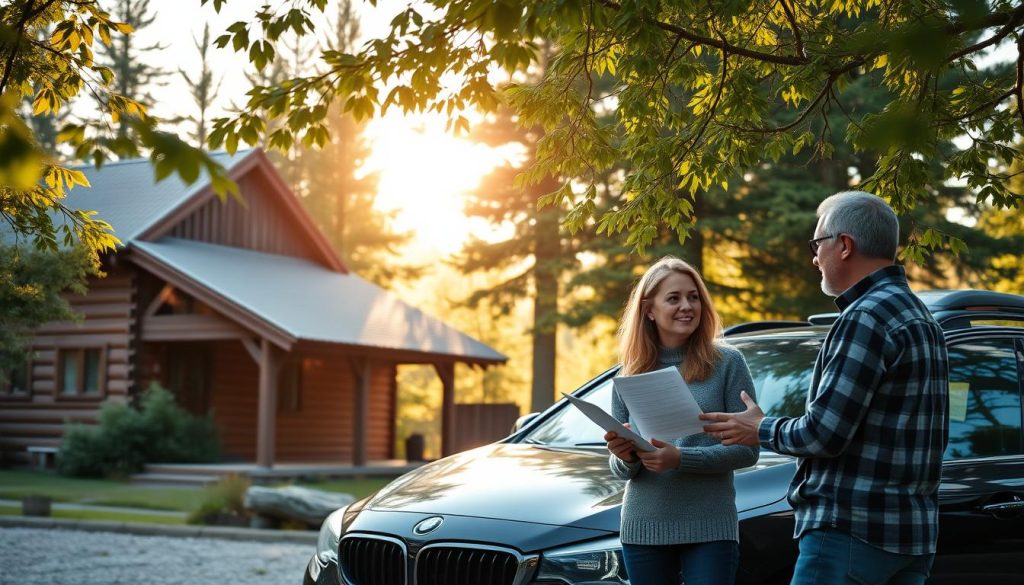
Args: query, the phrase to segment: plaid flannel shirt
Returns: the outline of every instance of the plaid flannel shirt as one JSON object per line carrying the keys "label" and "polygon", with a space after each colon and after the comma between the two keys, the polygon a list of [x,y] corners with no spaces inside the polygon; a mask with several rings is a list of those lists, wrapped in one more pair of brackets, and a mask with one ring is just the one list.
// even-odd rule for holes
{"label": "plaid flannel shirt", "polygon": [[766,448],[800,458],[788,497],[795,511],[795,538],[814,528],[836,528],[885,551],[904,554],[934,554],[938,528],[938,493],[943,456],[948,438],[948,359],[942,330],[924,304],[909,289],[903,267],[896,265],[873,272],[835,300],[842,313],[827,334],[816,360],[804,417],[765,417],[759,428],[760,443]]}

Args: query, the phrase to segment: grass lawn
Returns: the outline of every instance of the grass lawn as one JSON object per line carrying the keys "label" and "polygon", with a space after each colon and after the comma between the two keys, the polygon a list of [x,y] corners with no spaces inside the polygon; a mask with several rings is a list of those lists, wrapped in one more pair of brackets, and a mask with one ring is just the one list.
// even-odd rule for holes
{"label": "grass lawn", "polygon": [[[50,517],[65,519],[92,520],[99,520],[138,523],[185,525],[184,517],[173,517],[140,513],[126,513],[107,511],[81,510],[65,510],[51,509]],[[22,512],[20,506],[0,506],[0,516],[20,516]]]}
{"label": "grass lawn", "polygon": [[[20,499],[28,495],[45,495],[51,497],[54,501],[160,510],[189,512],[197,508],[206,496],[206,491],[196,488],[174,487],[159,488],[138,486],[127,482],[108,480],[67,478],[51,472],[8,470],[0,470],[0,499]],[[372,493],[391,481],[391,478],[362,478],[346,480],[328,480],[299,483],[303,486],[326,491],[350,493],[359,499]]]}
{"label": "grass lawn", "polygon": [[199,505],[203,497],[202,490],[191,488],[156,488],[135,486],[130,483],[108,480],[67,478],[51,472],[8,470],[0,470],[0,499],[19,499],[28,495],[43,495],[51,497],[54,501],[174,511],[189,512]]}

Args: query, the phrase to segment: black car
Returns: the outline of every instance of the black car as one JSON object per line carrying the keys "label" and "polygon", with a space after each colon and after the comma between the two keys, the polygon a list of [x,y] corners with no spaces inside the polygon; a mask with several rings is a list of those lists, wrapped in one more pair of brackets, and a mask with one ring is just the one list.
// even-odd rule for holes
{"label": "black car", "polygon": [[[602,430],[562,400],[502,441],[445,458],[398,478],[377,493],[332,514],[321,528],[318,550],[308,565],[303,583],[362,585],[587,585],[628,582],[618,538],[623,482],[611,477]],[[1007,584],[1024,582],[1024,445],[1021,396],[1024,377],[1024,297],[979,291],[920,293],[946,330],[950,361],[950,436],[940,493],[941,507],[939,550],[929,583]],[[738,584],[788,583],[797,551],[792,535],[793,513],[785,498],[794,470],[793,459],[763,451],[756,466],[736,472],[736,501],[739,512],[741,556]],[[814,359],[827,329],[826,324],[761,323],[727,333],[728,341],[744,353],[754,378],[759,403],[768,415],[799,416],[803,411]],[[576,390],[575,395],[610,409],[612,368]],[[812,321],[826,323],[833,318],[823,314]]]}

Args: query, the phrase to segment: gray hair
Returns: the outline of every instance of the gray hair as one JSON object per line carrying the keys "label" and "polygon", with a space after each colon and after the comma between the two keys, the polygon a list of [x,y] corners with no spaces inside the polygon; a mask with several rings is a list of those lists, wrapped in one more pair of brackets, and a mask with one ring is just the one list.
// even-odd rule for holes
{"label": "gray hair", "polygon": [[817,208],[817,216],[823,219],[823,235],[831,235],[846,234],[854,240],[860,253],[868,257],[895,260],[899,238],[899,227],[897,217],[893,210],[883,199],[870,193],[859,191],[846,191],[837,193],[825,199]]}

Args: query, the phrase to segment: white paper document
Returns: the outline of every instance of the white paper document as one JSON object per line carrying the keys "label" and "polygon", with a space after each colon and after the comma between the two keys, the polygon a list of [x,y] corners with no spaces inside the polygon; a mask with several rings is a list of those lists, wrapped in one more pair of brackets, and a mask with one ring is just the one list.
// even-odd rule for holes
{"label": "white paper document", "polygon": [[638,449],[645,451],[655,451],[655,448],[647,441],[629,429],[625,427],[613,417],[598,406],[567,394],[563,393],[567,400],[577,408],[585,415],[606,431],[614,432],[620,437],[631,440],[636,445]]}
{"label": "white paper document", "polygon": [[613,381],[614,388],[628,409],[634,430],[643,437],[654,438],[664,442],[671,442],[678,438],[703,432],[703,427],[706,423],[698,418],[702,412],[680,372],[675,366],[636,375],[615,377]]}

